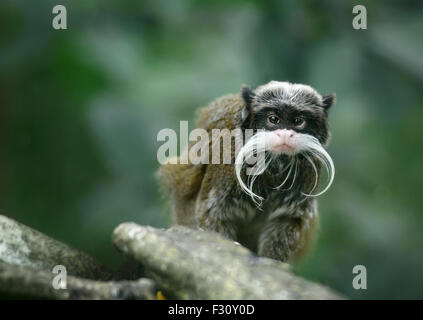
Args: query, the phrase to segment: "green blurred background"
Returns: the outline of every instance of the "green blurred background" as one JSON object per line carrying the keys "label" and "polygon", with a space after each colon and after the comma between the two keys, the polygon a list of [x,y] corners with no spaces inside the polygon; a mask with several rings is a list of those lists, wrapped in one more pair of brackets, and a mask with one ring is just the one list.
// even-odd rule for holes
{"label": "green blurred background", "polygon": [[[111,244],[111,232],[120,222],[129,221],[161,227],[171,225],[170,216],[153,175],[158,166],[155,153],[160,144],[155,138],[161,128],[179,129],[179,120],[193,121],[195,109],[224,94],[238,91],[243,83],[255,86],[271,80],[285,80],[309,84],[322,93],[337,92],[338,102],[331,112],[332,141],[329,149],[337,169],[335,181],[330,191],[320,197],[321,231],[315,250],[296,270],[301,276],[329,285],[351,298],[366,299],[423,298],[423,198],[420,191],[422,187],[423,139],[423,1],[213,1],[174,0],[134,1],[103,0],[41,1],[0,0],[0,209],[13,218],[89,253],[110,266],[117,267],[123,260]],[[68,13],[68,31],[52,29],[52,7],[57,4],[66,5]],[[367,5],[368,30],[354,30],[352,8],[355,4]],[[367,266],[368,290],[354,290],[352,268],[359,264]]]}

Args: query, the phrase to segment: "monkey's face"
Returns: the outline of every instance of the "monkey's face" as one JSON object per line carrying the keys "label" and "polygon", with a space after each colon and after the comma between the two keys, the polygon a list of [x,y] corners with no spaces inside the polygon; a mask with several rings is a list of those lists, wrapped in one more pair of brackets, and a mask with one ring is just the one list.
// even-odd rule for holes
{"label": "monkey's face", "polygon": [[325,192],[332,183],[334,175],[334,166],[331,158],[323,147],[327,142],[329,134],[328,125],[328,111],[335,99],[335,95],[322,96],[309,86],[284,82],[271,81],[267,84],[259,87],[253,91],[248,87],[242,87],[242,96],[245,102],[245,106],[242,112],[243,125],[241,129],[253,129],[254,134],[240,150],[236,159],[236,174],[242,189],[254,198],[261,198],[253,192],[252,186],[256,178],[250,180],[250,185],[246,186],[241,177],[241,169],[246,162],[257,155],[257,160],[252,171],[246,175],[259,175],[269,168],[274,167],[270,165],[277,162],[283,164],[275,167],[288,169],[286,176],[279,188],[283,186],[293,171],[293,184],[297,175],[297,168],[304,168],[304,161],[310,163],[307,167],[314,171],[315,181],[314,185],[309,193],[302,194],[310,196],[317,186],[319,171],[317,163],[323,164],[328,171],[329,183],[323,191],[312,196],[320,195]]}
{"label": "monkey's face", "polygon": [[260,87],[253,91],[247,87],[243,87],[242,92],[243,97],[246,103],[246,109],[243,114],[244,118],[244,129],[264,130],[272,134],[267,135],[268,150],[276,154],[280,154],[293,155],[300,152],[306,148],[307,139],[304,139],[304,135],[310,135],[316,138],[322,145],[326,144],[329,136],[327,111],[333,103],[335,95],[331,95],[323,97],[310,87],[305,85],[273,81]]}

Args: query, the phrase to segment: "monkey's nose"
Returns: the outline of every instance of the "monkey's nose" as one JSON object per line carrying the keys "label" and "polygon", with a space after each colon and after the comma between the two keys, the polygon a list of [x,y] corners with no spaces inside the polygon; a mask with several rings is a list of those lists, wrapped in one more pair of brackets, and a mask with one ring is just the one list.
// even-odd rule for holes
{"label": "monkey's nose", "polygon": [[287,137],[291,137],[291,139],[294,135],[294,131],[292,130],[284,129],[280,129],[276,131],[276,134],[280,137],[282,138],[283,136]]}

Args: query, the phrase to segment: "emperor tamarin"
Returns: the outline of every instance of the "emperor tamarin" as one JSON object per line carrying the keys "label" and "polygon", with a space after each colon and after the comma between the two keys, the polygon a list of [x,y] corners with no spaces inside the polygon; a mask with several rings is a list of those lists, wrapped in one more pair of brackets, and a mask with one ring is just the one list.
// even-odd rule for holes
{"label": "emperor tamarin", "polygon": [[[334,175],[334,166],[331,158],[324,148],[329,140],[328,111],[335,101],[335,94],[323,96],[308,85],[272,81],[253,90],[247,86],[243,86],[240,93],[227,95],[214,101],[199,111],[196,127],[205,130],[211,138],[207,142],[209,161],[212,149],[221,151],[220,140],[229,134],[231,140],[241,137],[244,142],[240,148],[232,146],[230,150],[230,161],[225,163],[213,161],[197,163],[192,162],[162,165],[159,172],[160,179],[169,196],[175,222],[182,225],[215,231],[244,245],[260,255],[284,261],[293,261],[300,257],[309,246],[318,225],[317,196],[326,191],[332,183]],[[317,192],[323,166],[328,171],[328,183],[324,189]],[[213,133],[217,128],[226,132],[217,136]],[[185,152],[190,153],[195,144],[190,143]]]}

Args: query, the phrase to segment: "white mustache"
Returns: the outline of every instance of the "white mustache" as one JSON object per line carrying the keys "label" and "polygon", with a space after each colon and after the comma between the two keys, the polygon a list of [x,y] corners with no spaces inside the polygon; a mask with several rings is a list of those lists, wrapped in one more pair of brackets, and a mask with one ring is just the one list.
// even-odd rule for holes
{"label": "white mustache", "polygon": [[[333,182],[335,174],[335,167],[331,157],[315,137],[307,134],[296,133],[298,142],[295,147],[297,152],[291,158],[291,160],[281,173],[289,169],[284,181],[275,189],[279,189],[286,184],[295,166],[293,180],[290,186],[287,190],[291,189],[295,182],[297,176],[298,162],[297,155],[301,154],[311,165],[315,174],[315,182],[313,187],[309,194],[302,192],[300,193],[306,197],[316,197],[322,195],[329,189]],[[240,150],[235,161],[235,168],[237,179],[243,191],[249,195],[257,206],[260,206],[264,198],[254,193],[252,189],[258,175],[262,174],[268,167],[270,163],[269,158],[273,158],[271,151],[266,156],[266,151],[270,151],[270,149],[266,142],[269,137],[275,133],[267,131],[260,131],[253,136]],[[317,187],[319,174],[316,165],[313,160],[318,160],[324,165],[328,175],[328,182],[325,188],[316,194],[312,194]],[[247,169],[248,185],[242,180],[241,173],[243,166],[247,163],[251,162],[253,158],[257,159],[253,167]]]}

